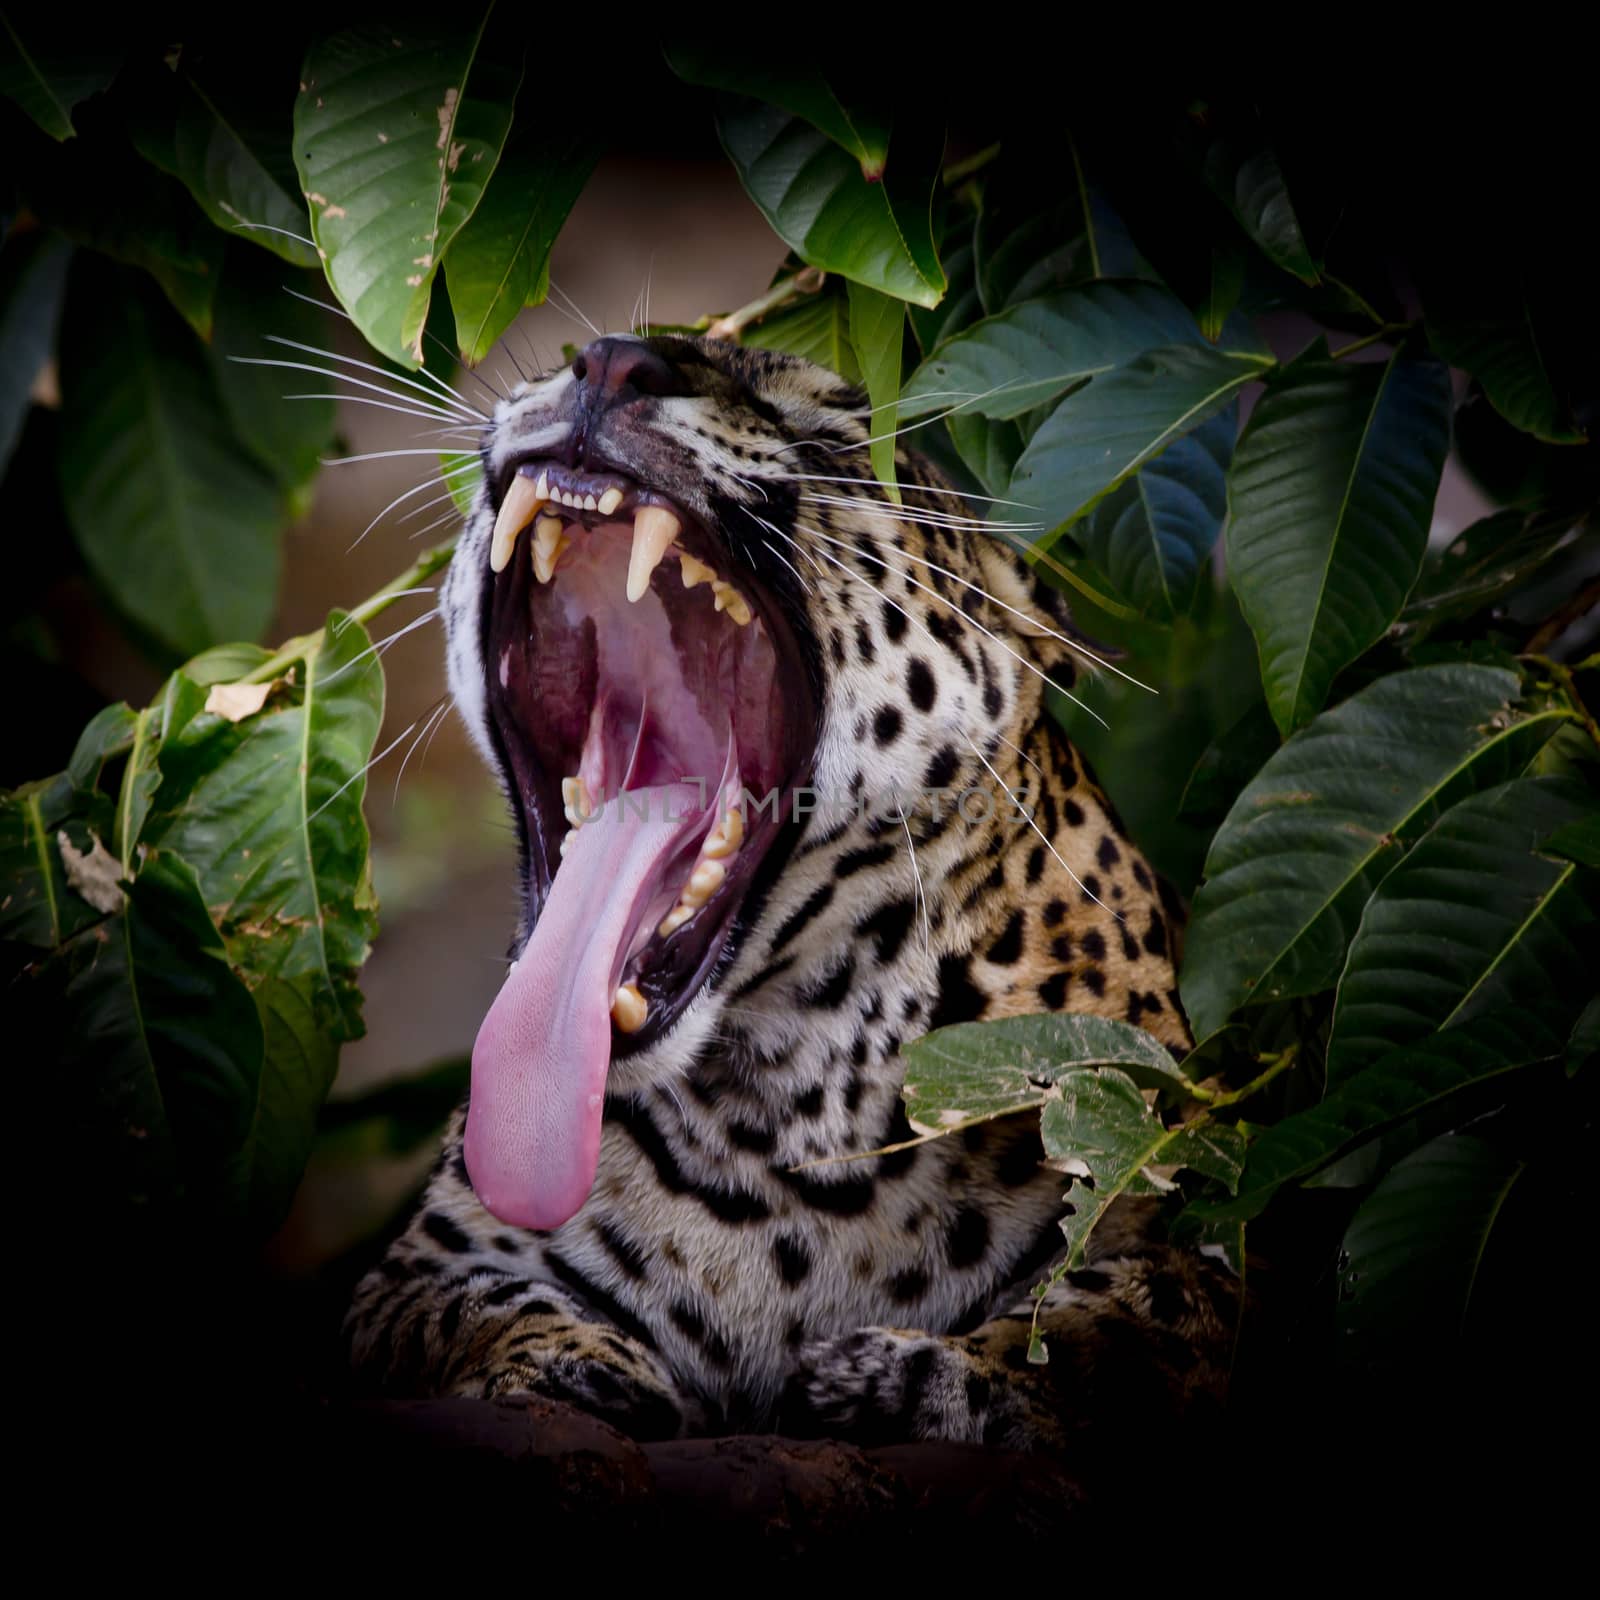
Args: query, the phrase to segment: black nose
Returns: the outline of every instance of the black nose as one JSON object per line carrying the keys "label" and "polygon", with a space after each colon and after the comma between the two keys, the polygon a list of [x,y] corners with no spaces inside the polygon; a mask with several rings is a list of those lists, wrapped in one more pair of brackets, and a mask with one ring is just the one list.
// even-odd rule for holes
{"label": "black nose", "polygon": [[587,345],[572,362],[572,373],[593,397],[604,403],[637,395],[664,396],[680,392],[678,377],[671,365],[647,344],[637,339],[620,337],[602,337]]}

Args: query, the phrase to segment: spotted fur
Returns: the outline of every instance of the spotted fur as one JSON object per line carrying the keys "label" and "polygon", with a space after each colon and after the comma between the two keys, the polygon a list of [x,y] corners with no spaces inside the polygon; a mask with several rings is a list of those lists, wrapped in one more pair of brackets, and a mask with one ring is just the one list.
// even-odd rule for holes
{"label": "spotted fur", "polygon": [[444,595],[452,692],[488,761],[505,771],[484,711],[482,643],[489,538],[499,491],[517,458],[569,449],[580,428],[616,468],[664,488],[726,540],[730,565],[752,567],[795,617],[821,707],[814,785],[822,794],[887,793],[895,784],[1022,795],[1033,821],[1013,806],[794,821],[744,908],[719,970],[664,1039],[612,1065],[597,1182],[581,1212],[549,1234],[509,1229],[480,1207],[466,1178],[458,1116],[420,1210],[355,1296],[348,1327],[360,1371],[391,1390],[465,1396],[531,1391],[575,1402],[644,1437],[771,1427],[876,1440],[939,1437],[1053,1447],[1115,1403],[1113,1374],[1171,1410],[1218,1390],[1232,1294],[1221,1268],[1150,1241],[1135,1217],[1113,1214],[1097,1231],[1091,1265],[1063,1279],[1040,1318],[1053,1352],[1048,1368],[1025,1363],[1030,1287],[1060,1254],[1061,1177],[1041,1167],[1037,1133],[1013,1119],[859,1161],[825,1161],[912,1140],[901,1097],[901,1042],[947,1023],[1056,1009],[1135,1021],[1175,1048],[1189,1041],[1173,985],[1174,918],[1152,874],[1044,706],[1045,677],[1069,690],[1083,662],[1060,601],[1002,540],[950,521],[963,507],[919,457],[899,453],[905,511],[896,510],[870,473],[862,396],[828,372],[791,358],[710,341],[657,339],[681,393],[626,396],[600,410],[571,367],[526,385],[498,411],[484,443],[485,488],[464,534]]}

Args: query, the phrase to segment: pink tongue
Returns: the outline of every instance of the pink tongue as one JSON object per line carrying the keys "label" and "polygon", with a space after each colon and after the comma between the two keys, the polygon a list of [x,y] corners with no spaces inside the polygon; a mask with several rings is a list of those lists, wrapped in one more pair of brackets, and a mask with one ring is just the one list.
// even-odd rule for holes
{"label": "pink tongue", "polygon": [[[507,1223],[537,1229],[557,1228],[579,1210],[593,1185],[599,1150],[603,1096],[612,1043],[611,1003],[635,933],[674,850],[695,830],[706,826],[696,785],[674,784],[633,791],[575,830],[533,933],[480,1028],[474,1047],[464,1152],[468,1173],[483,1206]],[[647,802],[648,819],[637,813]]]}

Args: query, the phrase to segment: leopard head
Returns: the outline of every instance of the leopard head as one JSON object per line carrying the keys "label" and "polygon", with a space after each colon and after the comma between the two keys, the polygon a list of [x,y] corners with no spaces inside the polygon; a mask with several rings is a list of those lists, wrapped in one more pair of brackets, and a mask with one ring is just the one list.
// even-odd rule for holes
{"label": "leopard head", "polygon": [[[508,977],[475,1043],[466,1165],[484,1205],[510,1223],[550,1229],[581,1207],[594,1180],[604,1099],[692,1076],[708,1057],[749,1068],[803,1051],[861,1059],[862,1010],[826,998],[869,979],[879,1009],[911,1016],[947,959],[972,945],[973,917],[950,886],[965,861],[991,875],[1000,844],[1028,835],[1026,741],[1039,718],[1045,675],[1069,682],[1076,645],[1058,600],[922,459],[900,450],[898,505],[873,475],[866,399],[830,371],[792,357],[707,339],[602,337],[565,366],[520,385],[497,410],[482,439],[483,486],[451,568],[444,600],[452,691],[482,752],[502,779],[520,840],[523,907]],[[851,941],[876,912],[865,954]]]}

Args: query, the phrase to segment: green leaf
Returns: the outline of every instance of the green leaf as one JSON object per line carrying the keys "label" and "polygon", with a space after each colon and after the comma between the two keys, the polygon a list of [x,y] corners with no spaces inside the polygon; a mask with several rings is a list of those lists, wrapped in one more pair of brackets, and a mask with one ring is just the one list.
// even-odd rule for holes
{"label": "green leaf", "polygon": [[1189,1084],[1164,1046],[1151,1035],[1125,1022],[1079,1014],[1042,1014],[957,1024],[936,1030],[901,1048],[907,1067],[903,1092],[910,1122],[920,1132],[943,1135],[976,1123],[1040,1106],[1057,1095],[1054,1086],[1063,1074],[1092,1066],[1116,1066],[1144,1085],[1188,1094]]}
{"label": "green leaf", "polygon": [[318,1115],[334,1079],[338,1057],[338,1042],[323,1026],[317,1009],[314,979],[303,977],[291,982],[269,977],[255,988],[254,997],[264,1041],[263,1059],[248,1131],[234,1164],[233,1181],[251,1232],[260,1238],[270,1234],[286,1216],[316,1139]]}
{"label": "green leaf", "polygon": [[1512,510],[1495,513],[1471,525],[1442,549],[1430,555],[1402,613],[1402,622],[1430,626],[1471,617],[1523,585],[1562,547],[1572,533],[1572,517],[1560,512],[1523,512]]}
{"label": "green leaf", "polygon": [[1320,272],[1306,243],[1274,151],[1257,128],[1249,133],[1223,134],[1213,140],[1202,159],[1202,171],[1206,182],[1256,244],[1273,262],[1312,286],[1320,281]]}
{"label": "green leaf", "polygon": [[[268,335],[326,349],[331,341],[328,312],[284,292],[284,271],[270,257],[230,245],[216,300],[214,337],[207,351],[212,374],[235,436],[272,475],[294,508],[317,474],[336,437],[336,403],[331,382],[281,367],[253,364],[262,358],[317,359],[267,343]],[[285,398],[289,395],[328,395],[324,398]]]}
{"label": "green leaf", "polygon": [[1591,998],[1571,1031],[1564,1054],[1565,1073],[1570,1077],[1594,1059],[1600,1051],[1600,997]]}
{"label": "green leaf", "polygon": [[[1257,359],[1236,357],[1201,346],[1175,345],[1149,351],[1064,399],[1031,439],[1013,473],[1009,497],[1037,508],[1047,528],[1058,531],[1074,522],[1170,446],[1228,407],[1245,385],[1260,378],[1264,370]],[[1047,533],[1038,542],[1047,547],[1053,536]]]}
{"label": "green leaf", "polygon": [[1233,1188],[1243,1167],[1244,1138],[1234,1129],[1208,1121],[1169,1129],[1151,1112],[1133,1079],[1114,1068],[1067,1072],[1058,1083],[1059,1096],[1042,1107],[1040,1127],[1047,1162],[1077,1179],[1068,1190],[1061,1228],[1068,1241],[1067,1271],[1082,1265],[1089,1236],[1112,1202],[1124,1192],[1151,1194],[1171,1189],[1171,1180],[1149,1169],[1158,1166],[1188,1166]]}
{"label": "green leaf", "polygon": [[721,48],[698,41],[669,43],[665,52],[673,72],[690,83],[752,98],[803,119],[852,155],[869,181],[883,176],[890,139],[891,120],[884,108],[862,104],[853,97],[848,106],[822,71],[791,59],[756,61],[749,50]]}
{"label": "green leaf", "polygon": [[0,92],[20,107],[42,130],[59,142],[73,138],[75,133],[72,114],[77,104],[108,87],[117,72],[121,57],[101,44],[82,42],[85,36],[102,36],[99,27],[73,27],[70,37],[64,27],[43,25],[33,16],[21,30],[9,14],[0,13]]}
{"label": "green leaf", "polygon": [[45,1092],[57,1106],[56,1131],[72,1150],[75,1169],[109,1205],[150,1206],[184,1193],[206,1209],[229,1200],[231,1162],[246,1138],[263,1056],[261,1030],[249,992],[230,969],[191,868],[173,855],[162,853],[150,856],[129,886],[124,910],[77,936],[35,982],[37,1000],[53,999],[55,1050],[53,1082]]}
{"label": "green leaf", "polygon": [[1452,1132],[1429,1142],[1397,1164],[1358,1209],[1341,1243],[1336,1323],[1342,1360],[1365,1363],[1405,1358],[1437,1365],[1462,1336],[1470,1313],[1480,1265],[1508,1197],[1525,1165],[1483,1139]]}
{"label": "green leaf", "polygon": [[54,346],[71,245],[57,233],[9,240],[0,261],[0,474],[9,464],[31,404],[31,389]]}
{"label": "green leaf", "polygon": [[602,153],[595,126],[587,119],[549,118],[545,113],[543,87],[535,93],[525,92],[492,182],[450,248],[445,268],[461,358],[470,366],[484,359],[524,306],[541,304],[548,294],[550,253],[561,228]]}
{"label": "green leaf", "polygon": [[215,226],[250,242],[299,267],[317,265],[316,248],[305,242],[306,214],[288,157],[292,135],[287,98],[294,90],[290,82],[281,101],[243,76],[217,74],[214,82],[201,83],[182,66],[176,73],[154,68],[142,84],[130,132],[139,153],[183,184]]}
{"label": "green leaf", "polygon": [[1581,443],[1587,436],[1552,373],[1569,333],[1566,316],[1526,262],[1510,260],[1480,262],[1464,273],[1455,264],[1426,285],[1425,310],[1429,342],[1442,359],[1477,378],[1495,409],[1517,428],[1549,443]]}
{"label": "green leaf", "polygon": [[90,906],[68,884],[59,846],[59,835],[65,831],[75,850],[89,852],[93,839],[109,837],[110,809],[104,798],[78,785],[70,775],[63,774],[0,793],[0,943],[50,951],[100,919],[103,914]]}
{"label": "green leaf", "polygon": [[1226,475],[1238,428],[1236,407],[1231,406],[1173,444],[1074,525],[1071,538],[1107,577],[1114,589],[1149,620],[1168,620],[1191,613],[1211,575],[1208,558],[1220,532],[1226,508]]}
{"label": "green leaf", "polygon": [[742,344],[786,352],[826,367],[852,383],[862,382],[862,374],[850,340],[849,323],[850,305],[847,293],[824,292],[801,300],[744,330]]}
{"label": "green leaf", "polygon": [[92,718],[80,735],[68,764],[67,775],[76,787],[87,790],[98,786],[105,763],[131,750],[138,718],[127,704],[119,702],[104,707]]}
{"label": "green leaf", "polygon": [[1014,418],[1157,346],[1203,342],[1189,311],[1164,288],[1143,282],[1106,280],[1020,303],[975,323],[938,347],[908,380],[900,403],[908,418],[961,406],[962,411],[1000,419]]}
{"label": "green leaf", "polygon": [[[1016,464],[1024,447],[1019,427],[1014,421],[998,421],[964,411],[954,412],[945,418],[945,425],[960,457],[988,494],[1006,497]],[[1015,508],[1005,508],[1012,516],[1016,515]]]}
{"label": "green leaf", "polygon": [[204,353],[161,304],[103,265],[81,262],[73,275],[73,313],[65,322],[61,354],[62,406],[60,476],[67,516],[87,563],[118,608],[176,654],[190,654],[218,640],[255,636],[265,627],[275,604],[279,565],[279,502],[273,483],[234,439]]}
{"label": "green leaf", "polygon": [[1201,1039],[1222,1026],[1237,1007],[1325,990],[1335,982],[1365,902],[1408,845],[1445,808],[1466,794],[1516,776],[1567,719],[1559,710],[1518,717],[1512,709],[1520,684],[1515,674],[1490,667],[1439,665],[1387,675],[1311,723],[1276,752],[1238,798],[1212,844],[1191,916],[1180,986],[1190,1024]]}
{"label": "green leaf", "polygon": [[1235,1198],[1193,1201],[1184,1215],[1198,1221],[1246,1220],[1260,1214],[1279,1187],[1319,1170],[1341,1153],[1376,1132],[1450,1096],[1562,1053],[1566,1042],[1532,1014],[1517,1010],[1508,1013],[1484,1015],[1415,1046],[1393,1052],[1334,1090],[1322,1102],[1265,1130],[1251,1147]]}
{"label": "green leaf", "polygon": [[320,40],[309,53],[295,110],[295,159],[329,284],[362,333],[383,354],[412,369],[422,364],[422,336],[438,265],[478,205],[501,157],[523,68],[522,50],[484,39],[492,8],[471,10],[460,29],[411,30],[402,41],[388,25],[363,25]]}
{"label": "green leaf", "polygon": [[1229,481],[1228,572],[1260,650],[1262,679],[1278,728],[1287,734],[1320,711],[1336,674],[1378,640],[1397,616],[1419,572],[1449,437],[1450,381],[1443,364],[1396,354],[1384,363],[1354,364],[1306,358],[1285,369],[1259,402],[1238,444]]}
{"label": "green leaf", "polygon": [[464,519],[473,515],[477,496],[482,484],[482,462],[476,453],[461,452],[440,454],[441,476],[457,510]]}
{"label": "green leaf", "polygon": [[937,152],[897,146],[896,159],[883,181],[869,182],[849,154],[805,121],[756,102],[731,98],[721,101],[717,119],[719,136],[748,194],[786,244],[809,263],[902,300],[929,307],[937,305],[947,289],[931,229],[931,193],[937,174]]}
{"label": "green leaf", "polygon": [[[95,141],[43,147],[31,152],[21,178],[29,205],[42,222],[97,253],[150,273],[174,307],[203,340],[211,336],[213,305],[225,242],[179,183],[158,171],[118,137]],[[101,278],[101,292],[114,292],[109,276]],[[69,281],[75,284],[83,267],[77,262]],[[68,333],[77,314],[75,294],[72,316],[66,318]]]}
{"label": "green leaf", "polygon": [[1600,819],[1592,811],[1582,819],[1557,827],[1538,842],[1541,854],[1562,858],[1593,868],[1600,868]]}
{"label": "green leaf", "polygon": [[310,636],[297,670],[298,693],[277,696],[260,712],[235,723],[204,712],[168,734],[160,752],[161,782],[143,842],[180,852],[195,868],[232,960],[254,988],[268,978],[308,989],[321,1027],[336,1039],[355,1038],[362,1032],[357,976],[376,926],[368,877],[369,834],[362,810],[366,767],[382,720],[383,672],[364,629],[336,611],[321,634]]}
{"label": "green leaf", "polygon": [[1386,1052],[1452,1027],[1483,1011],[1517,1005],[1562,1014],[1588,989],[1596,917],[1573,881],[1577,866],[1535,853],[1542,836],[1575,818],[1595,815],[1600,806],[1581,785],[1558,778],[1518,779],[1466,799],[1445,813],[1384,880],[1366,906],[1340,981],[1326,1060],[1327,1081],[1334,1086]]}
{"label": "green leaf", "polygon": [[900,499],[895,470],[901,366],[905,337],[905,303],[855,282],[848,283],[851,343],[871,401],[870,456],[876,477],[897,504]]}
{"label": "green leaf", "polygon": [[925,354],[934,350],[941,342],[969,324],[981,311],[975,280],[971,221],[964,216],[942,236],[941,254],[948,281],[948,292],[936,308],[908,304],[908,317],[920,350]]}

